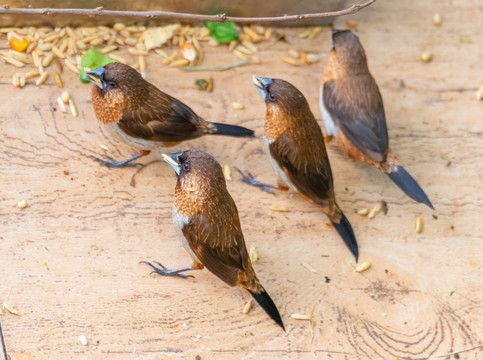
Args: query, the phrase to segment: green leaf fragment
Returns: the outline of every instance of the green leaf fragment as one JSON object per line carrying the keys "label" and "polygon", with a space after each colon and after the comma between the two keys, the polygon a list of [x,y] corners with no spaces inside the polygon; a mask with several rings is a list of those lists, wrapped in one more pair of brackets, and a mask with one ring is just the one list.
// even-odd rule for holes
{"label": "green leaf fragment", "polygon": [[228,43],[232,41],[238,40],[239,34],[236,28],[235,23],[231,22],[222,23],[212,22],[207,22],[206,25],[210,32],[210,36],[218,42],[221,43]]}
{"label": "green leaf fragment", "polygon": [[81,63],[82,70],[80,70],[79,77],[81,82],[85,83],[90,82],[84,78],[86,72],[83,68],[95,69],[104,66],[109,63],[115,62],[115,60],[106,56],[98,51],[92,46],[91,47],[82,58]]}

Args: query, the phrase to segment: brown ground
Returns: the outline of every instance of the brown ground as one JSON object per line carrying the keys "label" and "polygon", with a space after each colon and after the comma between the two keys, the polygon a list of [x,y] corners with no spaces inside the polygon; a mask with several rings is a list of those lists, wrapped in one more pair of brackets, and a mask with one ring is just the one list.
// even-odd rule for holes
{"label": "brown ground", "polygon": [[[482,104],[474,97],[481,80],[481,21],[477,1],[381,1],[349,19],[358,21],[358,34],[366,49],[370,66],[383,94],[392,148],[408,171],[418,180],[436,207],[436,213],[410,200],[385,176],[362,164],[357,164],[342,156],[333,142],[328,145],[339,203],[354,227],[361,248],[360,262],[369,260],[374,266],[362,274],[354,272],[354,260],[324,215],[302,199],[284,194],[270,195],[242,184],[237,173],[228,187],[237,204],[248,246],[257,246],[260,257],[254,268],[279,308],[288,330],[283,333],[255,304],[248,316],[240,313],[249,296],[228,287],[205,270],[187,280],[149,276],[149,267],[138,264],[142,260],[158,260],[172,269],[188,265],[191,260],[179,244],[170,218],[175,178],[169,166],[159,161],[160,151],[142,160],[146,167],[111,170],[94,163],[88,156],[103,154],[100,144],[106,144],[115,158],[123,159],[136,151],[102,134],[90,105],[90,90],[66,70],[67,87],[79,108],[79,118],[51,111],[60,92],[50,79],[41,87],[13,88],[9,83],[15,68],[1,65],[0,90],[4,100],[0,106],[0,167],[2,190],[0,198],[0,300],[20,311],[20,317],[5,313],[0,318],[11,359],[27,359],[30,352],[34,359],[118,359],[217,358],[270,359],[275,357],[338,359],[451,358],[444,355],[459,351],[461,360],[482,358],[482,293],[483,185]],[[260,179],[272,183],[275,179],[262,143],[264,105],[250,80],[253,74],[285,78],[304,92],[319,121],[318,96],[319,79],[327,58],[310,67],[291,67],[280,60],[289,46],[279,43],[267,51],[260,45],[262,63],[220,73],[188,73],[159,65],[159,56],[148,56],[149,80],[190,105],[208,120],[240,124],[255,129],[258,137],[247,140],[208,136],[176,148],[198,147],[214,155],[222,163],[249,170]],[[301,30],[286,30],[294,49],[327,54],[330,48],[330,31],[326,27],[316,40],[299,40],[295,35]],[[225,48],[210,48],[203,64],[222,64],[237,60]],[[388,202],[389,212],[370,220],[354,213],[358,209],[372,206],[381,200]],[[216,87],[212,94],[192,90],[195,79],[212,75]],[[314,338],[311,344],[311,322],[291,319],[290,313],[309,314],[314,305]],[[424,218],[424,230],[420,235],[413,230],[416,215]],[[435,55],[432,63],[421,64],[420,54],[429,50]],[[442,13],[443,26],[432,26],[433,12]],[[272,212],[269,207],[276,204],[288,206],[289,213]],[[243,102],[247,110],[233,111],[231,101]],[[22,211],[14,206],[24,198],[30,205]],[[80,345],[78,335],[87,336],[88,346]],[[302,263],[307,263],[318,272],[311,273]],[[345,17],[335,24],[344,28]]]}

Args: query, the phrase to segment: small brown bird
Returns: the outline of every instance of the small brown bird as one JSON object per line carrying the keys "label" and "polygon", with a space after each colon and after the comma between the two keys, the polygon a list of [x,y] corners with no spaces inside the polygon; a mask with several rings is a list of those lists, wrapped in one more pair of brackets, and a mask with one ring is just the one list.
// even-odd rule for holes
{"label": "small brown bird", "polygon": [[206,134],[223,135],[242,137],[253,137],[253,131],[243,127],[232,125],[208,122],[199,116],[189,107],[180,101],[163,92],[153,85],[142,78],[141,74],[128,65],[115,62],[87,72],[85,78],[93,83],[92,88],[92,102],[97,119],[107,127],[110,132],[125,142],[141,150],[141,153],[123,161],[118,161],[106,156],[110,161],[93,158],[102,164],[109,167],[133,166],[132,161],[142,156],[149,154],[151,149],[162,146],[166,147],[173,146],[183,141],[198,138]]}
{"label": "small brown bird", "polygon": [[328,217],[355,257],[357,262],[358,256],[358,245],[352,227],[336,202],[332,174],[321,129],[315,119],[303,94],[291,84],[283,80],[277,79],[254,77],[253,82],[266,102],[266,116],[264,125],[265,139],[272,165],[278,177],[278,186],[268,185],[255,181],[251,175],[247,176],[243,174],[245,182],[265,189],[269,187],[295,191],[307,200],[319,207]]}
{"label": "small brown bird", "polygon": [[389,176],[396,185],[411,198],[428,206],[434,208],[427,196],[418,184],[400,164],[389,148],[387,128],[382,98],[377,85],[368,68],[365,52],[357,36],[350,31],[332,30],[332,47],[328,63],[323,74],[320,92],[320,105],[324,124],[327,134],[335,137],[338,145],[344,153],[354,160],[366,162]]}
{"label": "small brown bird", "polygon": [[283,323],[277,308],[257,277],[251,263],[246,247],[239,219],[237,208],[234,201],[227,190],[224,176],[220,164],[210,155],[197,149],[167,155],[163,154],[164,159],[172,166],[176,173],[178,178],[175,190],[175,201],[173,209],[173,221],[178,234],[183,245],[193,260],[192,266],[170,271],[160,264],[158,268],[149,263],[145,262],[153,268],[155,273],[166,276],[173,275],[187,277],[182,272],[206,268],[230,286],[238,286],[250,293],[270,317],[285,330]]}

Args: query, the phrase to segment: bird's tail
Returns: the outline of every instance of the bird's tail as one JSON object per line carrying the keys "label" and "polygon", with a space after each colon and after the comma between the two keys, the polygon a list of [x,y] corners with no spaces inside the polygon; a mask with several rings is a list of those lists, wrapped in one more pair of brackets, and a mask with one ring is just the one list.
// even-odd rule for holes
{"label": "bird's tail", "polygon": [[425,193],[416,181],[402,166],[396,166],[391,169],[393,171],[386,173],[391,179],[403,192],[414,200],[418,202],[422,203],[426,205],[432,209],[435,209]]}
{"label": "bird's tail", "polygon": [[223,135],[239,137],[250,137],[254,136],[254,131],[240,126],[227,124],[215,123],[209,123],[215,127],[212,132],[210,131],[211,134],[219,135]]}
{"label": "bird's tail", "polygon": [[285,331],[285,328],[278,310],[276,306],[271,298],[262,286],[260,294],[247,289],[253,297],[269,316],[272,319]]}
{"label": "bird's tail", "polygon": [[353,255],[354,255],[357,263],[358,259],[358,245],[351,224],[345,216],[343,212],[339,210],[340,212],[340,220],[337,222],[336,220],[330,219],[333,225],[346,244]]}

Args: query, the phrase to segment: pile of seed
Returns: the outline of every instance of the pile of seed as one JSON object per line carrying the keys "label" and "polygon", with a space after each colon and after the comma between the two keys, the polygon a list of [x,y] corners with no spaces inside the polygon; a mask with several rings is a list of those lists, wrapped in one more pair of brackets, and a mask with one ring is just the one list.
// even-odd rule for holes
{"label": "pile of seed", "polygon": [[[162,57],[162,64],[173,67],[182,67],[195,65],[201,58],[201,50],[200,41],[212,46],[222,45],[211,37],[209,29],[204,26],[183,26],[176,24],[160,27],[129,26],[119,23],[111,27],[104,26],[92,27],[60,27],[54,28],[46,27],[0,28],[0,39],[7,34],[11,49],[0,52],[2,60],[15,67],[28,69],[28,71],[14,73],[11,83],[17,87],[24,87],[30,79],[35,79],[35,85],[42,85],[50,75],[59,87],[63,87],[61,74],[64,67],[77,74],[81,69],[81,59],[92,45],[102,53],[121,63],[127,63],[142,73],[146,67],[146,56],[151,53]],[[252,25],[239,28],[239,40],[227,43],[227,49],[240,59],[259,63],[257,43],[266,42],[275,43],[284,38],[275,29]],[[283,60],[293,65],[314,63],[318,61],[316,54],[300,54],[292,48],[289,53],[291,61]],[[303,30],[298,36],[302,38],[314,38],[321,31],[322,27],[314,27]],[[118,50],[125,49],[136,58],[126,59],[119,54]]]}

